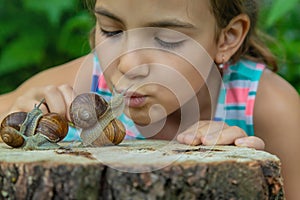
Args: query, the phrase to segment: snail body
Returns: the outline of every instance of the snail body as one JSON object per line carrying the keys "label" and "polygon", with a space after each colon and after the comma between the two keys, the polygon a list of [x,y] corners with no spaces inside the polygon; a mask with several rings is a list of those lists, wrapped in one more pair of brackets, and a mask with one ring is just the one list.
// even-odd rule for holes
{"label": "snail body", "polygon": [[57,148],[58,146],[56,143],[62,140],[66,135],[68,131],[68,124],[67,120],[62,117],[58,114],[54,113],[50,113],[43,115],[41,110],[39,108],[40,105],[34,107],[32,111],[28,113],[24,112],[16,112],[9,115],[5,117],[1,124],[0,135],[3,141],[8,145],[14,148],[20,148],[32,150],[35,149],[42,149]]}
{"label": "snail body", "polygon": [[[75,126],[82,129],[81,136],[84,145],[100,146],[112,144],[116,145],[122,142],[126,134],[126,130],[122,122],[116,119],[123,111],[125,105],[124,104],[123,94],[114,94],[110,102],[106,102],[104,98],[97,94],[93,93],[84,93],[76,97],[72,103],[70,109],[70,113],[71,119]],[[89,123],[86,122],[89,121]]]}
{"label": "snail body", "polygon": [[42,104],[44,100],[42,100],[38,106],[34,105],[34,109],[31,112],[27,113],[26,117],[20,128],[20,134],[29,136],[34,135],[35,129],[40,119],[43,115],[42,111],[39,108],[41,104]]}

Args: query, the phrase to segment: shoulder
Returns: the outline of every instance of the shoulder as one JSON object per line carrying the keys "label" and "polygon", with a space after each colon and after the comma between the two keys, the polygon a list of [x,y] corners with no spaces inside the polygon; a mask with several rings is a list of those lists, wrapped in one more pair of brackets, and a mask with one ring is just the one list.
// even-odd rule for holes
{"label": "shoulder", "polygon": [[[36,88],[51,86],[57,86],[68,85],[74,88],[79,92],[85,91],[89,91],[92,77],[92,73],[93,63],[92,54],[88,55],[84,56],[74,60],[58,66],[52,67],[37,74],[33,76],[20,85],[17,89],[9,93],[0,96],[0,102],[7,102],[7,98],[8,99],[14,99],[22,95],[27,91]],[[8,102],[4,105],[9,105]],[[1,112],[1,105],[0,110]]]}
{"label": "shoulder", "polygon": [[291,192],[295,188],[300,178],[297,174],[300,166],[300,156],[292,156],[300,151],[300,100],[299,95],[292,86],[279,76],[267,70],[265,70],[262,76],[257,93],[254,110],[254,123],[255,135],[264,140],[265,144],[265,150],[278,156],[282,163],[283,176],[285,177],[287,187]]}
{"label": "shoulder", "polygon": [[91,60],[87,58],[89,56],[84,56],[68,62],[64,64],[54,67],[52,67],[36,75],[39,78],[47,76],[48,77],[55,77],[56,80],[55,81],[59,82],[58,84],[64,83],[67,82],[70,84],[72,83],[81,67],[85,65],[86,65],[87,60]]}
{"label": "shoulder", "polygon": [[271,107],[272,109],[268,111],[272,112],[273,109],[274,111],[274,112],[279,111],[285,111],[286,108],[292,107],[300,109],[299,105],[300,101],[299,96],[296,90],[285,80],[275,73],[269,70],[270,69],[265,69],[261,77],[258,88],[256,100],[255,107],[258,108],[262,109]]}
{"label": "shoulder", "polygon": [[278,75],[267,69],[262,74],[257,93],[254,110],[254,126],[256,135],[263,138],[267,138],[274,137],[274,134],[281,134],[286,133],[295,134],[300,128],[300,100],[299,95],[295,89],[286,81]]}
{"label": "shoulder", "polygon": [[74,85],[74,84],[79,73],[79,71],[85,71],[80,69],[84,66],[86,66],[85,69],[86,67],[85,73],[92,73],[92,67],[88,67],[87,65],[91,65],[90,60],[93,60],[88,58],[91,55],[87,55],[58,66],[52,67],[37,74],[32,77],[22,84],[18,89],[19,90],[25,90],[32,87],[38,86],[55,85],[57,86],[66,84],[70,85]]}

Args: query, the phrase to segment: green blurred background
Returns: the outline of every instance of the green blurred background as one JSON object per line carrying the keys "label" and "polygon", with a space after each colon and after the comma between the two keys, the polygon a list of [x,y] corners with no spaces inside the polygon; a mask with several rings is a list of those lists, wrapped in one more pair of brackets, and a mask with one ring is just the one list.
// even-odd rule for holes
{"label": "green blurred background", "polygon": [[[13,90],[24,81],[36,73],[49,67],[64,63],[85,54],[89,52],[89,43],[88,39],[90,30],[93,26],[94,20],[89,12],[84,0],[0,0],[0,94]],[[259,25],[262,30],[274,38],[268,44],[273,52],[278,57],[280,65],[279,74],[289,81],[300,93],[300,5],[299,0],[263,0]]]}

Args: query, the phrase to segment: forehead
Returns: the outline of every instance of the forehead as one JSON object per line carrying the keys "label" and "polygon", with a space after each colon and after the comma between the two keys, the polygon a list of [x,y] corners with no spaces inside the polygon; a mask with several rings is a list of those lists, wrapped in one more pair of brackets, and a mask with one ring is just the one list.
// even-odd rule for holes
{"label": "forehead", "polygon": [[96,8],[103,8],[107,10],[117,16],[124,21],[125,25],[132,26],[141,26],[144,24],[151,22],[159,21],[162,19],[176,19],[189,22],[197,26],[202,24],[211,22],[213,16],[210,10],[209,0],[97,0],[96,4]]}

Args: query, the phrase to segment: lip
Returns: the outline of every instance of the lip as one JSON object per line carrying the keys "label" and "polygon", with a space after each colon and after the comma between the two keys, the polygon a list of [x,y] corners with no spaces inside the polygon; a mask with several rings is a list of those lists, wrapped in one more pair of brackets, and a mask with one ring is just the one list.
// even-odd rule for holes
{"label": "lip", "polygon": [[147,96],[136,92],[131,92],[129,91],[124,94],[125,102],[125,104],[129,107],[131,107],[136,108],[141,107],[145,104]]}

